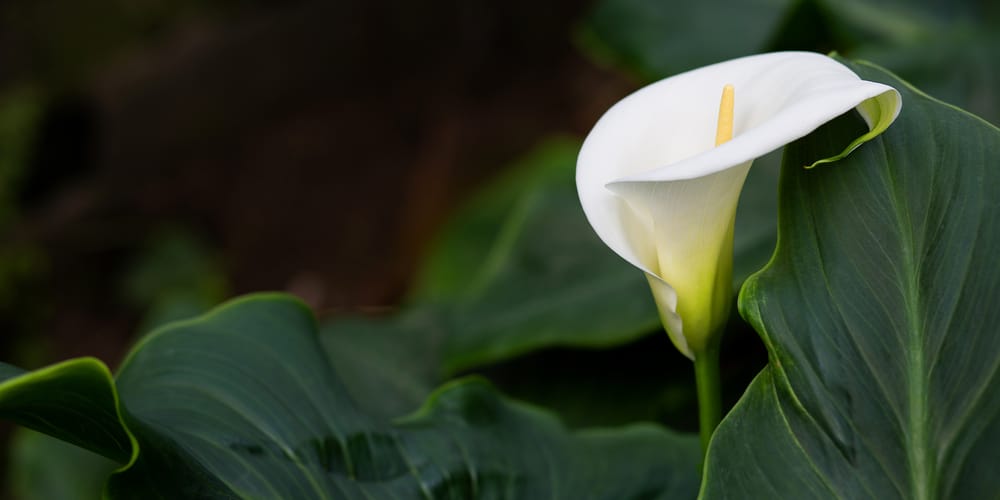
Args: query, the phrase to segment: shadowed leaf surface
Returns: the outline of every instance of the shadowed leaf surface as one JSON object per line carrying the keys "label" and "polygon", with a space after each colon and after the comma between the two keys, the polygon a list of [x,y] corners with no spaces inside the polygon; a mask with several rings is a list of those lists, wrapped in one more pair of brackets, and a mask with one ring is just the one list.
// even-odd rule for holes
{"label": "shadowed leaf surface", "polygon": [[[614,430],[569,431],[549,413],[503,398],[481,379],[458,380],[435,392],[420,411],[393,424],[359,409],[321,348],[313,316],[303,304],[284,295],[264,294],[232,301],[204,316],[166,326],[144,338],[128,357],[116,379],[124,420],[139,442],[139,457],[131,467],[112,476],[108,488],[110,498],[336,498],[340,499],[443,498],[577,498],[638,499],[694,497],[697,487],[697,440],[650,425],[636,425]],[[98,361],[79,360],[30,373],[3,365],[5,406],[33,411],[7,414],[20,424],[60,416],[62,412],[115,414],[114,388]],[[111,439],[92,436],[92,429],[68,420],[55,420],[44,430],[115,457],[123,452],[110,447]],[[108,399],[67,399],[52,391],[36,391],[38,379],[58,382],[55,387],[86,383],[87,391],[108,393]],[[10,395],[31,394],[36,403],[15,406]]]}

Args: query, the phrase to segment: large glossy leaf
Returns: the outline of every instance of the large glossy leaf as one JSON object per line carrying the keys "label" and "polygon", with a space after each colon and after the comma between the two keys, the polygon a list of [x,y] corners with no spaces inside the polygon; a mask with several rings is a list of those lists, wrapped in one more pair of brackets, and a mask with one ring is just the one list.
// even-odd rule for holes
{"label": "large glossy leaf", "polygon": [[770,265],[744,285],[740,308],[767,344],[771,361],[719,428],[710,446],[703,498],[829,498],[926,499],[995,498],[1000,488],[995,469],[1000,460],[1000,339],[1000,269],[995,260],[1000,247],[1000,130],[971,115],[927,97],[886,72],[869,65],[847,63],[864,78],[897,86],[903,97],[903,113],[887,132],[835,164],[808,170],[800,168],[864,126],[850,114],[787,148],[781,186],[779,246]]}
{"label": "large glossy leaf", "polygon": [[[116,379],[123,421],[139,441],[137,461],[112,477],[107,490],[110,498],[335,498],[339,499],[478,498],[692,498],[697,488],[697,441],[650,425],[570,433],[551,415],[500,396],[479,378],[455,382],[434,393],[419,413],[394,423],[371,417],[357,407],[321,348],[312,314],[299,302],[283,295],[259,295],[231,302],[202,317],[173,324],[150,334],[133,350]],[[109,379],[93,376],[92,359],[69,364],[79,370],[57,369],[26,373],[3,367],[8,384],[33,398],[39,420],[65,412],[115,414],[115,398],[66,398],[65,394],[42,390],[84,383],[115,396]],[[123,456],[108,433],[91,437],[91,430],[61,419],[44,430],[111,455]],[[30,386],[41,373],[56,385]]]}

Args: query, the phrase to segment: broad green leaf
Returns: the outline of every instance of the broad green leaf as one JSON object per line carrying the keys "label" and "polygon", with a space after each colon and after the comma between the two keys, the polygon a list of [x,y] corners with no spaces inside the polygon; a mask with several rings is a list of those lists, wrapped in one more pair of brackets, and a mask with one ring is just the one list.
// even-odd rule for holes
{"label": "broad green leaf", "polygon": [[662,497],[675,491],[693,495],[693,474],[685,469],[697,452],[691,441],[648,426],[570,436],[551,416],[501,398],[480,381],[458,382],[435,394],[420,413],[394,426],[360,412],[320,348],[312,316],[300,303],[284,297],[264,295],[233,302],[198,320],[176,324],[148,337],[127,360],[117,378],[122,398],[143,450],[135,468],[112,478],[111,491],[122,498],[140,492],[171,498],[197,496],[295,498],[574,498],[591,494],[599,498]]}
{"label": "broad green leaf", "polygon": [[582,43],[598,59],[608,60],[638,72],[644,79],[654,80],[706,65],[766,50],[777,33],[790,9],[796,3],[792,0],[713,0],[668,2],[657,0],[600,0],[588,16],[582,27]]}
{"label": "broad green leaf", "polygon": [[[366,414],[354,401],[321,348],[313,315],[299,302],[284,295],[266,294],[235,300],[202,317],[169,325],[146,336],[129,355],[116,379],[123,420],[139,442],[137,461],[110,478],[107,491],[109,498],[335,498],[339,499],[426,498],[583,498],[634,499],[694,497],[697,487],[697,440],[648,425],[570,433],[550,414],[504,398],[479,379],[458,380],[434,393],[418,413],[393,423]],[[115,398],[71,398],[29,386],[30,379],[53,370],[24,373],[6,366],[0,371],[12,385],[32,394],[42,420],[55,397],[55,418],[62,412],[106,414],[115,410]],[[99,362],[84,359],[67,366],[80,367],[79,372],[60,368],[55,379],[64,386],[87,381],[111,391],[108,377],[96,379],[86,370]],[[92,429],[55,419],[46,431],[77,442],[89,442]]]}
{"label": "broad green leaf", "polygon": [[122,463],[129,462],[135,450],[134,441],[120,422],[117,410],[117,395],[114,390],[110,373],[103,363],[93,358],[78,358],[28,372],[0,362],[0,417],[77,445]]}
{"label": "broad green leaf", "polygon": [[925,95],[873,65],[848,63],[863,78],[894,85],[903,96],[903,112],[887,132],[836,163],[807,170],[800,168],[865,127],[856,116],[847,115],[787,148],[781,183],[779,245],[769,266],[746,282],[740,298],[742,314],[754,325],[768,347],[770,363],[718,429],[710,448],[702,492],[703,498],[844,498],[911,499],[994,498],[998,490],[995,466],[1000,460],[1000,363],[1000,269],[995,262],[1000,243],[1000,130],[977,118]]}

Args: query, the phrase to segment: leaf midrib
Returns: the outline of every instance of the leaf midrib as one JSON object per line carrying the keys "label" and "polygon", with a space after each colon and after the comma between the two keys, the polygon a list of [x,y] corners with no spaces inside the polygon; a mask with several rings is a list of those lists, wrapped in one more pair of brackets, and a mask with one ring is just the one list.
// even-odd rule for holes
{"label": "leaf midrib", "polygon": [[[924,326],[919,313],[921,300],[919,289],[919,263],[916,257],[914,235],[906,194],[898,191],[904,188],[891,167],[885,171],[888,177],[889,193],[900,233],[901,278],[904,283],[903,298],[906,325],[904,342],[906,350],[905,377],[907,388],[907,420],[905,424],[907,431],[903,436],[908,460],[912,493],[914,500],[929,500],[934,490],[933,486],[938,480],[930,450],[927,367],[923,337]],[[883,157],[884,165],[892,165],[884,140],[879,150]]]}

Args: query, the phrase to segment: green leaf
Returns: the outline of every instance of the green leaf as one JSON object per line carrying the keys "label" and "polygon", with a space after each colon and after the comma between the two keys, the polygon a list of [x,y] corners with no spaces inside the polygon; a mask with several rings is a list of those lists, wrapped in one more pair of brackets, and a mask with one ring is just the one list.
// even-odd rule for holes
{"label": "green leaf", "polygon": [[[579,145],[576,141],[554,140],[541,145],[454,215],[429,254],[408,307],[389,315],[368,318],[337,317],[323,324],[321,337],[328,354],[358,405],[369,414],[391,419],[415,409],[431,390],[457,372],[480,370],[507,392],[554,409],[573,426],[602,425],[654,420],[684,427],[691,412],[682,406],[691,401],[690,363],[668,346],[648,369],[620,356],[635,356],[643,347],[631,347],[648,334],[663,335],[647,284],[641,273],[617,257],[597,237],[584,218],[575,190],[575,163]],[[734,290],[752,273],[764,265],[773,251],[776,234],[778,153],[756,160],[741,196],[735,240]],[[542,375],[554,362],[561,367],[559,373]],[[614,370],[615,375],[609,378],[601,369]],[[531,360],[518,364],[530,352]],[[628,384],[628,391],[613,385]]]}
{"label": "green leaf", "polygon": [[865,126],[851,113],[788,147],[781,182],[779,246],[769,266],[746,282],[740,298],[742,314],[754,325],[768,347],[770,363],[718,429],[711,443],[702,494],[704,498],[897,498],[914,499],[995,497],[1000,445],[1000,366],[1000,269],[995,262],[1000,243],[1000,130],[976,117],[930,98],[876,66],[846,63],[864,79],[885,82],[901,90],[903,112],[887,132],[838,162],[808,170],[799,167],[847,143]]}
{"label": "green leaf", "polygon": [[970,111],[996,124],[1000,122],[1000,76],[996,61],[1000,60],[1000,10],[995,3],[959,0],[944,3],[909,0],[827,0],[821,2],[828,28],[844,35],[845,41],[832,47],[856,59],[869,60],[891,70],[929,94]]}
{"label": "green leaf", "polygon": [[893,70],[931,95],[969,110],[995,124],[1000,123],[1000,68],[996,63],[1000,58],[1000,19],[991,25],[980,25],[938,26],[919,39],[905,44],[878,43],[866,44],[851,52],[851,57],[869,60]]}
{"label": "green leaf", "polygon": [[792,6],[797,3],[792,0],[710,0],[679,2],[667,2],[656,0],[602,0],[596,5],[583,24],[582,43],[596,57],[632,69],[648,80],[658,79],[702,66],[763,51],[768,47]]}
{"label": "green leaf", "polygon": [[387,421],[416,410],[433,390],[446,379],[441,368],[442,343],[446,334],[445,321],[437,307],[424,306],[412,308],[388,317],[340,317],[321,326],[320,339],[330,362],[335,368],[355,403],[369,416]]}
{"label": "green leaf", "polygon": [[523,214],[517,213],[516,208],[523,203],[522,199],[531,193],[543,192],[551,186],[566,186],[574,182],[575,160],[580,147],[578,139],[554,138],[543,142],[509,168],[507,172],[469,200],[452,218],[434,243],[417,277],[412,298],[416,301],[440,302],[457,299],[482,287],[499,273],[495,266],[510,253],[511,239],[516,237]]}
{"label": "green leaf", "polygon": [[996,9],[991,10],[986,3],[975,0],[956,0],[948,2],[928,2],[916,0],[814,0],[835,24],[848,36],[862,42],[886,43],[900,46],[929,39],[937,34],[939,39],[948,37],[934,31],[951,27],[998,20]]}
{"label": "green leaf", "polygon": [[109,371],[99,360],[92,358],[81,358],[60,363],[34,371],[28,372],[0,362],[0,417],[77,445],[122,463],[130,462],[135,452],[134,441],[120,422],[117,412],[117,398]]}
{"label": "green leaf", "polygon": [[[440,303],[440,323],[433,327],[431,344],[441,346],[439,354],[428,354],[427,359],[440,364],[432,369],[449,374],[506,360],[541,349],[553,347],[604,348],[625,344],[651,333],[663,332],[644,275],[610,251],[593,231],[581,210],[575,184],[575,166],[579,143],[555,140],[542,146],[483,193],[471,200],[449,223],[434,247],[419,280],[414,301]],[[773,248],[776,229],[776,156],[759,159],[748,178],[737,216],[734,275],[734,285],[765,264]]]}
{"label": "green leaf", "polygon": [[[235,300],[200,318],[172,324],[146,336],[129,355],[117,377],[123,420],[139,442],[139,457],[129,468],[112,476],[107,491],[110,498],[332,498],[343,499],[420,498],[681,498],[694,496],[698,484],[696,440],[649,425],[570,433],[550,414],[504,398],[479,379],[463,379],[437,391],[417,414],[392,424],[366,414],[357,407],[321,348],[312,314],[297,300],[274,293]],[[54,413],[36,412],[40,420],[70,412],[81,415],[114,413],[115,399],[66,398],[66,394],[45,391],[53,386],[30,386],[31,379],[56,370],[62,386],[84,382],[111,388],[97,361],[83,360],[27,374],[3,366],[9,383],[32,395],[38,408],[55,408]],[[94,430],[57,418],[46,431],[81,443]]]}
{"label": "green leaf", "polygon": [[415,295],[417,301],[443,303],[443,333],[437,370],[450,373],[503,360],[538,349],[555,346],[600,347],[622,344],[658,330],[658,316],[643,274],[620,259],[601,242],[587,222],[580,207],[575,185],[575,166],[579,143],[562,140],[545,144],[513,168],[510,173],[474,199],[449,223],[430,255]]}
{"label": "green leaf", "polygon": [[[476,380],[456,383],[434,395],[420,414],[393,426],[360,412],[320,348],[311,314],[296,300],[268,295],[241,299],[197,320],[177,324],[148,337],[127,360],[117,380],[130,421],[144,447],[136,468],[112,478],[111,491],[120,496],[157,493],[164,498],[185,498],[190,496],[300,498],[465,498],[470,496],[521,498],[576,498],[585,494],[614,498],[638,497],[643,493],[693,492],[690,461],[698,453],[691,441],[648,426],[571,436],[549,415],[505,400]],[[633,462],[635,456],[650,458],[644,462]]]}

